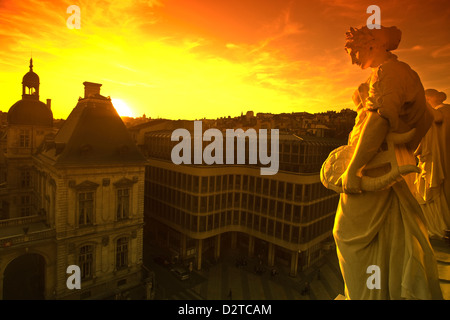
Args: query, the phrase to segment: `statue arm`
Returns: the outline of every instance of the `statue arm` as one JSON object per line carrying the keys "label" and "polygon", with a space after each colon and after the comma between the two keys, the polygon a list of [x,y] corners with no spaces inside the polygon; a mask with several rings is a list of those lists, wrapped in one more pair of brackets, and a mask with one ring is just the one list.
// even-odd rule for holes
{"label": "statue arm", "polygon": [[360,171],[373,157],[376,154],[384,140],[389,130],[389,121],[381,116],[376,112],[368,112],[368,115],[357,144],[354,153],[346,170],[340,178],[337,183],[342,185],[343,191],[346,193],[361,193],[361,184]]}

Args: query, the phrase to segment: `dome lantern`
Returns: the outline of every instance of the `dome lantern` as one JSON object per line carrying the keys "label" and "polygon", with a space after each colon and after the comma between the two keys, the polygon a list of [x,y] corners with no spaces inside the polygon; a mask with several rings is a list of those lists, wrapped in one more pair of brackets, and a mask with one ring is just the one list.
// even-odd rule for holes
{"label": "dome lantern", "polygon": [[22,85],[22,96],[25,100],[25,98],[29,98],[37,100],[39,100],[39,86],[40,82],[39,77],[33,70],[33,62],[31,57],[29,68],[30,68],[29,72],[26,73],[23,78]]}

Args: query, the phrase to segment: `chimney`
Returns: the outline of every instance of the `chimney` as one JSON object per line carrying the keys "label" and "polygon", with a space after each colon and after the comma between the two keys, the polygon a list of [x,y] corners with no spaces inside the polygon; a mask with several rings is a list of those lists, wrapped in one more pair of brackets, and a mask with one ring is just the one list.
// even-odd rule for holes
{"label": "chimney", "polygon": [[85,90],[85,94],[84,98],[88,98],[93,95],[98,94],[100,94],[100,87],[103,85],[101,84],[89,82],[84,82]]}
{"label": "chimney", "polygon": [[49,110],[51,110],[51,99],[46,99],[47,103],[46,103]]}

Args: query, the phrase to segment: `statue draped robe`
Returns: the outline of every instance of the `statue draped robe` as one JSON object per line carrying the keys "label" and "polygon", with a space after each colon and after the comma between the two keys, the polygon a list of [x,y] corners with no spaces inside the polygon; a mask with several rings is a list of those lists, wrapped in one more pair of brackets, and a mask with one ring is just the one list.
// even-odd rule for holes
{"label": "statue draped robe", "polygon": [[419,166],[422,170],[416,177],[415,183],[416,189],[416,197],[421,205],[424,215],[430,236],[434,236],[440,238],[444,236],[444,230],[450,229],[450,148],[448,144],[450,140],[450,105],[441,104],[437,106],[435,112],[437,121],[433,123],[431,127],[422,141],[418,152]]}
{"label": "statue draped robe", "polygon": [[[434,253],[429,241],[420,206],[411,191],[413,181],[409,185],[406,178],[387,189],[374,192],[364,192],[360,194],[349,194],[341,193],[333,230],[341,270],[345,283],[345,299],[442,299]],[[368,96],[360,106],[353,130],[349,137],[349,145],[356,145],[365,123],[367,112],[377,112],[389,122],[390,131],[403,133],[415,127],[417,134],[412,144],[402,149],[406,156],[412,156],[415,148],[430,126],[433,118],[426,105],[423,87],[417,74],[406,64],[397,60],[396,56],[391,54],[391,58],[374,70],[366,84],[369,90]],[[369,277],[368,268],[374,265],[379,267],[380,289],[374,288],[370,289],[367,283]],[[380,172],[371,172],[376,176]]]}

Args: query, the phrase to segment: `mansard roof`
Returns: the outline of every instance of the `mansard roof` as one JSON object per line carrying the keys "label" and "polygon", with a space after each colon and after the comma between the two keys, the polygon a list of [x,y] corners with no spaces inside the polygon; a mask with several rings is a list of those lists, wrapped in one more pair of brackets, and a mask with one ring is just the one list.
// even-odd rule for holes
{"label": "mansard roof", "polygon": [[67,119],[57,134],[52,144],[48,144],[43,152],[52,157],[55,161],[55,166],[74,166],[119,165],[141,165],[146,163],[146,160],[135,144],[122,120],[113,106],[110,99],[97,94],[80,100]]}

